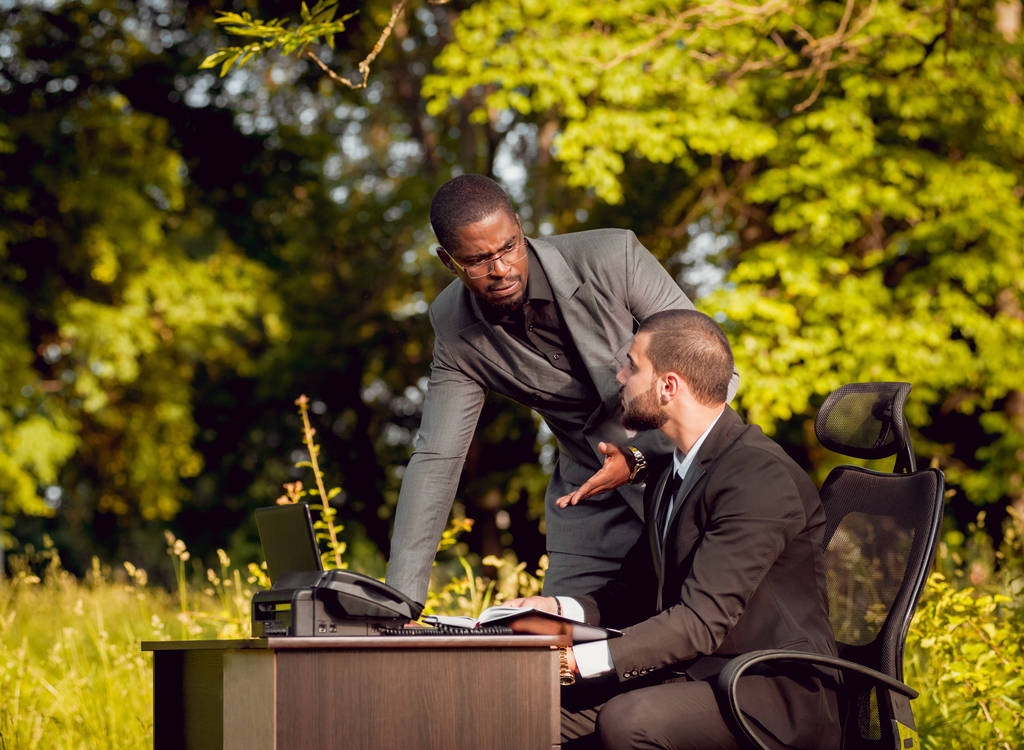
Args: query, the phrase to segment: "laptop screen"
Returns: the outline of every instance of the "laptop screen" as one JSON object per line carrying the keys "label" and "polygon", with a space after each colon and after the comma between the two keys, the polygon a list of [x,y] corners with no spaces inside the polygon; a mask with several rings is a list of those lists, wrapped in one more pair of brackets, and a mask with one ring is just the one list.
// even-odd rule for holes
{"label": "laptop screen", "polygon": [[255,510],[255,519],[271,583],[277,582],[282,575],[291,572],[322,571],[323,567],[315,537],[309,504],[302,502],[259,508]]}

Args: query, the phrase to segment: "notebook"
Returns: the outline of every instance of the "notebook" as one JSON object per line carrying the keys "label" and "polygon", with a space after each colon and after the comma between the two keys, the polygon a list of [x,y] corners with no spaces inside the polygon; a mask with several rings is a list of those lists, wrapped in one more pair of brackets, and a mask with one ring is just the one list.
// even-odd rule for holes
{"label": "notebook", "polygon": [[312,519],[308,503],[300,502],[255,509],[255,519],[271,583],[276,583],[285,573],[323,571],[323,566],[315,537]]}

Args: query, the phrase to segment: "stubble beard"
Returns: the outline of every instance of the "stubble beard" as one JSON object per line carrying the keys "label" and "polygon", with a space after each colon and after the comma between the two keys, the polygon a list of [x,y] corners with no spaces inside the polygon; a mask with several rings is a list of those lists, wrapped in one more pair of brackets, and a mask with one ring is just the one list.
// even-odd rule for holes
{"label": "stubble beard", "polygon": [[515,314],[521,310],[523,306],[525,298],[525,288],[523,288],[518,295],[513,298],[505,299],[495,302],[488,298],[482,294],[477,294],[477,301],[486,316],[492,318],[498,318]]}
{"label": "stubble beard", "polygon": [[623,408],[622,423],[625,428],[637,431],[658,429],[665,424],[668,418],[661,408],[655,391],[656,386],[652,385],[648,390],[624,403]]}

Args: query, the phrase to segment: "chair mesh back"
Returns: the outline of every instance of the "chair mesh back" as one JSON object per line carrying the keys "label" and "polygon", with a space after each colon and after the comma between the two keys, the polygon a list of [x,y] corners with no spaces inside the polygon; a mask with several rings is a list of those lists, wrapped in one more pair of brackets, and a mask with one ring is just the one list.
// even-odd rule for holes
{"label": "chair mesh back", "polygon": [[820,491],[827,518],[825,562],[831,614],[841,656],[865,664],[902,680],[903,644],[914,608],[928,574],[941,512],[941,473],[932,469],[910,474],[885,474],[858,467],[840,466],[831,472]]}
{"label": "chair mesh back", "polygon": [[816,435],[823,446],[844,455],[865,459],[877,459],[897,455],[897,471],[913,471],[915,467],[902,405],[911,389],[911,384],[896,382],[848,383],[830,394],[817,413],[815,424]]}

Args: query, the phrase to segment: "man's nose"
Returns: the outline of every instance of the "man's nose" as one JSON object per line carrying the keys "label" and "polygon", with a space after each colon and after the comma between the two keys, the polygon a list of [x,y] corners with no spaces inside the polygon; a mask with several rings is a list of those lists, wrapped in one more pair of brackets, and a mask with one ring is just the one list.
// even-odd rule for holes
{"label": "man's nose", "polygon": [[[506,261],[504,254],[489,261],[488,274],[494,276],[501,277],[507,274],[511,268],[511,264]],[[501,270],[498,269],[500,264]]]}
{"label": "man's nose", "polygon": [[626,383],[626,376],[625,374],[626,368],[624,365],[616,374],[616,378],[617,382],[624,386]]}

